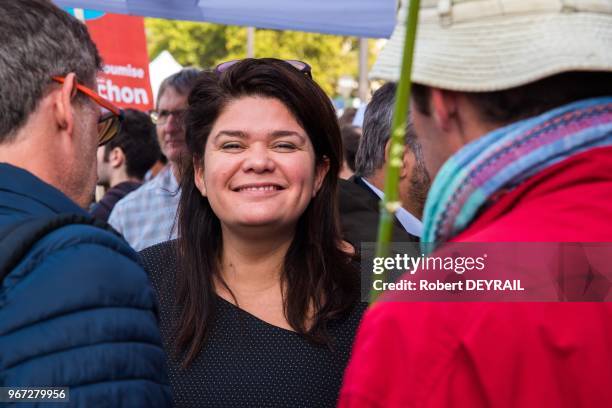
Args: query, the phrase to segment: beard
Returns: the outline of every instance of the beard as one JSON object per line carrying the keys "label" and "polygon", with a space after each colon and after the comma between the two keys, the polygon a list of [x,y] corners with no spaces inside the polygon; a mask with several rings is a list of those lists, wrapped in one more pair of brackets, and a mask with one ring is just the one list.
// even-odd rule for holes
{"label": "beard", "polygon": [[75,121],[75,154],[71,166],[66,166],[64,181],[67,195],[81,207],[87,209],[94,199],[97,176],[97,121],[92,118],[86,107],[82,107],[82,111]]}
{"label": "beard", "polygon": [[417,142],[413,134],[408,136],[411,138],[409,145],[413,152],[415,159],[415,163],[409,183],[408,197],[415,206],[415,210],[419,214],[415,214],[419,219],[423,219],[423,214],[428,193],[431,186],[431,178],[426,168],[423,154],[420,143]]}
{"label": "beard", "polygon": [[431,184],[431,180],[427,171],[424,166],[415,166],[410,182],[409,195],[411,202],[415,203],[417,214],[415,214],[418,218],[422,219],[426,200]]}

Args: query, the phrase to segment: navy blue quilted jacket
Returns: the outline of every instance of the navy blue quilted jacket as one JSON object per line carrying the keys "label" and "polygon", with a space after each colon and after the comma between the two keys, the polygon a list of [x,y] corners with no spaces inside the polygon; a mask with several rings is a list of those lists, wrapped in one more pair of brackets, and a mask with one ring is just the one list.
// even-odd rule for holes
{"label": "navy blue quilted jacket", "polygon": [[[108,231],[88,225],[70,225],[54,231],[35,244],[24,259],[6,277],[0,285],[0,386],[69,386],[70,406],[89,407],[165,407],[172,403],[166,374],[165,359],[155,314],[155,298],[145,273],[139,265],[137,255],[121,238]],[[5,164],[0,164],[0,231],[24,218],[65,213],[87,214],[62,193],[24,170]]]}

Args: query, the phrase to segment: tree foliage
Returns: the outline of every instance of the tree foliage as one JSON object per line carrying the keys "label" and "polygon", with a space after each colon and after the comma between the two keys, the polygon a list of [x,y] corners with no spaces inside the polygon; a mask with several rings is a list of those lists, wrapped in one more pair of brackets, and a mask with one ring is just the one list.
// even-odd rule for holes
{"label": "tree foliage", "polygon": [[[149,18],[146,22],[148,49],[151,60],[164,50],[168,50],[182,65],[210,68],[224,61],[246,57],[247,28],[207,23],[153,19]],[[303,60],[311,65],[315,79],[331,97],[337,94],[336,88],[338,79],[343,75],[358,76],[358,40],[353,37],[338,36],[303,32],[257,29],[255,33],[255,42],[254,51],[255,57],[270,57]],[[374,41],[370,41],[369,63],[374,60]]]}

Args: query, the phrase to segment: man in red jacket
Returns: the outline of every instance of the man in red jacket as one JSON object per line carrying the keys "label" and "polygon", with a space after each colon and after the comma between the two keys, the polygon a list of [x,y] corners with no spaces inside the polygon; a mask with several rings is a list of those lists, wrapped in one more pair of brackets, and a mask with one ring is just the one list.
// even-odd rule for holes
{"label": "man in red jacket", "polygon": [[[612,7],[608,4],[577,0],[566,6],[563,2],[459,0],[421,8],[413,77],[412,119],[430,174],[435,177],[425,208],[423,240],[436,246],[449,242],[612,242]],[[419,303],[403,301],[398,293],[385,296],[395,302],[380,301],[367,313],[359,331],[340,397],[340,407],[512,407],[611,406],[612,397],[612,304],[608,303]],[[609,276],[603,280],[599,299],[610,299]],[[549,264],[561,269],[577,259],[555,258]]]}

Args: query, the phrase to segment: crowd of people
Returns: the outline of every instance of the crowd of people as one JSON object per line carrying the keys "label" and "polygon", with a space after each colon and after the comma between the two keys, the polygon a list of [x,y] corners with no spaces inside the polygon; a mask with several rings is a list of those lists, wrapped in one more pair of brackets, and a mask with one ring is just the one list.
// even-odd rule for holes
{"label": "crowd of people", "polygon": [[[227,61],[209,70],[186,68],[163,81],[152,113],[119,109],[93,91],[102,60],[84,25],[48,0],[14,0],[0,5],[0,387],[69,387],[70,406],[137,407],[197,406],[242,407],[420,407],[609,406],[612,402],[612,306],[606,302],[554,303],[459,303],[402,301],[400,296],[385,296],[370,308],[362,301],[360,268],[362,244],[376,241],[387,164],[390,160],[390,137],[397,85],[389,81],[372,94],[360,128],[338,116],[307,62],[266,58]],[[417,40],[410,112],[399,169],[399,204],[393,216],[393,241],[439,245],[450,242],[612,242],[612,6],[603,1],[539,2],[517,0],[509,10],[484,0],[423,3]],[[99,201],[92,200],[96,183],[107,190]]]}

